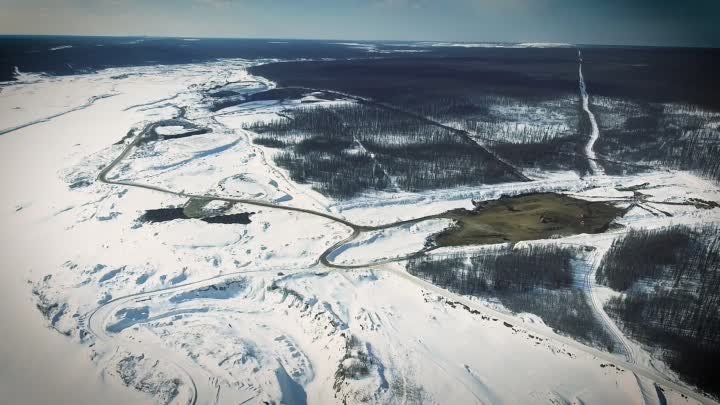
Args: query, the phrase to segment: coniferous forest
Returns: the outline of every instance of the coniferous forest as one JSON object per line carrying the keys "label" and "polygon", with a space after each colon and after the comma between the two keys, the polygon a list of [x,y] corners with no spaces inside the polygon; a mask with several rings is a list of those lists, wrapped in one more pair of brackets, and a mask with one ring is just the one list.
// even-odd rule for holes
{"label": "coniferous forest", "polygon": [[618,321],[625,333],[651,348],[674,370],[688,381],[714,394],[720,393],[720,388],[713,376],[713,371],[720,360],[720,227],[712,225],[695,229],[683,226],[678,226],[655,230],[632,231],[616,241],[605,257],[597,274],[598,281],[625,293],[610,300],[606,306],[606,311]]}
{"label": "coniferous forest", "polygon": [[577,249],[550,245],[532,245],[525,248],[496,248],[468,255],[460,254],[440,258],[420,257],[408,260],[407,268],[410,273],[459,294],[476,296],[498,301],[508,309],[516,313],[531,313],[537,315],[549,326],[559,333],[568,335],[583,342],[611,351],[615,350],[615,344],[593,312],[584,292],[575,286],[573,275],[581,253]]}
{"label": "coniferous forest", "polygon": [[302,183],[311,183],[320,191],[336,198],[349,198],[365,191],[418,191],[466,185],[490,184],[521,180],[509,167],[499,161],[479,144],[449,129],[432,125],[414,117],[371,106],[351,105],[325,108],[306,107],[288,111],[288,117],[266,122],[253,123],[247,127],[260,135],[253,141],[260,145],[281,149],[280,153],[274,157],[276,163],[289,171],[293,180]]}

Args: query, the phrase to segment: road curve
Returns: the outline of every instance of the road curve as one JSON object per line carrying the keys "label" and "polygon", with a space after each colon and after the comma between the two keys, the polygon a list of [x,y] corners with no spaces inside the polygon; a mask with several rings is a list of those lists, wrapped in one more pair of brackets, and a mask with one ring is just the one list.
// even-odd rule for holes
{"label": "road curve", "polygon": [[[86,321],[88,332],[95,336],[99,342],[109,343],[117,340],[121,341],[122,346],[132,349],[139,354],[148,350],[145,342],[141,344],[133,340],[123,339],[121,334],[112,334],[108,332],[107,327],[112,316],[124,307],[139,302],[149,300],[161,296],[199,288],[243,275],[263,273],[276,273],[278,269],[271,268],[265,269],[247,270],[224,274],[197,281],[150,291],[136,293],[114,299],[97,308],[87,316]],[[218,393],[218,387],[211,383],[211,377],[200,367],[189,360],[164,348],[159,344],[154,344],[153,349],[153,357],[161,358],[169,366],[185,378],[191,390],[191,394],[187,405],[217,405]]]}
{"label": "road curve", "polygon": [[416,223],[431,219],[443,218],[443,214],[432,215],[406,220],[379,225],[361,225],[355,224],[343,218],[324,212],[303,208],[281,205],[255,199],[247,199],[205,194],[199,194],[180,192],[161,187],[128,181],[108,179],[108,174],[124,159],[129,155],[132,150],[142,142],[147,134],[154,130],[158,124],[154,123],[146,126],[122,152],[122,153],[100,172],[97,178],[102,183],[141,188],[187,198],[214,200],[282,210],[296,212],[300,212],[322,217],[341,224],[351,228],[355,231],[361,232],[381,230],[403,225]]}
{"label": "road curve", "polygon": [[[146,135],[153,129],[155,124],[148,124],[116,158],[99,173],[98,180],[104,183],[141,188],[187,198],[194,198],[225,201],[295,212],[301,212],[325,218],[344,225],[352,229],[352,233],[323,252],[318,261],[324,266],[337,270],[360,268],[372,268],[393,273],[424,289],[450,300],[459,302],[478,311],[512,324],[516,323],[517,319],[511,316],[478,304],[473,301],[418,278],[398,269],[394,266],[381,266],[391,263],[422,255],[433,249],[427,249],[404,257],[380,260],[373,263],[357,265],[342,265],[334,264],[327,259],[333,252],[358,237],[361,232],[385,229],[405,224],[417,223],[428,219],[441,218],[443,215],[434,215],[375,226],[357,225],[345,219],[323,212],[307,209],[279,205],[259,200],[187,193],[174,191],[160,187],[127,181],[109,179],[107,175],[138,145],[144,140]],[[555,341],[619,366],[683,394],[704,404],[713,405],[720,405],[719,403],[689,388],[669,380],[655,371],[632,363],[632,357],[627,361],[622,361],[613,355],[582,344],[572,339],[559,335],[548,335],[546,331],[533,326],[524,324],[518,327],[550,340]],[[123,304],[140,298],[151,299],[156,296],[186,288],[219,281],[224,278],[247,273],[247,271],[218,276],[190,283],[149,292],[140,293],[118,298],[98,308],[89,315],[90,332],[102,340],[109,338],[103,331],[105,319]],[[215,399],[215,394],[210,395],[211,390],[204,386],[197,388],[197,382],[208,380],[194,375],[204,376],[203,372],[187,370],[198,367],[189,363],[177,365],[189,378],[195,390],[191,405],[198,403],[214,403],[211,399],[203,398],[207,395]]]}

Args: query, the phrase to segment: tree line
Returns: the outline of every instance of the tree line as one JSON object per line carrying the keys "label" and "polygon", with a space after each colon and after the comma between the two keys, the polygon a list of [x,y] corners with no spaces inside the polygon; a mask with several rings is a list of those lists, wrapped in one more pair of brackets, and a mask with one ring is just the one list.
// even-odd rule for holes
{"label": "tree line", "polygon": [[[603,105],[596,109],[599,124],[603,135],[599,139],[596,147],[599,153],[613,160],[632,162],[662,163],[668,167],[692,171],[708,178],[720,181],[720,161],[716,158],[720,152],[720,134],[716,124],[720,119],[720,113],[705,110],[693,105],[641,103],[609,99],[603,99]],[[605,168],[614,173],[615,167],[611,166]]]}
{"label": "tree line", "polygon": [[573,286],[574,262],[579,254],[578,249],[553,245],[532,245],[519,249],[503,247],[466,255],[460,253],[439,258],[421,257],[410,259],[407,263],[407,270],[412,274],[460,294],[478,296],[500,301],[503,306],[516,313],[529,312],[541,317],[545,323],[556,331],[592,345],[611,351],[615,350],[615,344],[596,317],[583,292]]}
{"label": "tree line", "polygon": [[601,264],[597,280],[626,293],[610,300],[606,306],[607,312],[617,320],[625,332],[634,338],[654,348],[666,362],[686,380],[713,394],[720,394],[720,388],[713,376],[711,367],[720,361],[720,225],[707,225],[699,228],[677,226],[656,230],[642,230],[630,232],[615,242]]}
{"label": "tree line", "polygon": [[532,245],[522,249],[502,248],[494,249],[478,254],[465,255],[460,253],[439,259],[428,257],[413,258],[408,261],[407,268],[410,273],[429,280],[434,284],[457,291],[462,294],[475,295],[490,291],[504,291],[527,292],[537,288],[546,288],[550,289],[567,288],[571,286],[573,273],[571,262],[576,252],[570,248],[559,247],[552,245]]}
{"label": "tree line", "polygon": [[302,183],[311,183],[316,189],[333,197],[349,198],[366,191],[398,189],[408,191],[417,191],[466,185],[488,184],[516,180],[515,175],[480,146],[448,129],[436,126],[411,116],[386,109],[364,105],[346,105],[330,107],[305,107],[289,111],[286,118],[249,124],[246,128],[259,134],[254,143],[283,150],[274,159],[279,166],[288,170],[293,180]]}

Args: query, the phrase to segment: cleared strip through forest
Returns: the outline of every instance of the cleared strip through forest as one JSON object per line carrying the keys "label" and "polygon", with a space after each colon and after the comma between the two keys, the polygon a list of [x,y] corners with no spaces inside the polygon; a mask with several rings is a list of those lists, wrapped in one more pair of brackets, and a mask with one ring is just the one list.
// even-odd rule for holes
{"label": "cleared strip through forest", "polygon": [[524,175],[521,171],[492,152],[482,145],[478,143],[468,131],[460,129],[441,123],[430,118],[395,106],[380,102],[367,98],[345,93],[330,90],[301,87],[285,87],[288,89],[293,89],[304,90],[310,92],[323,92],[329,94],[351,99],[361,104],[380,108],[384,109],[413,118],[423,123],[435,126],[444,129],[462,137],[493,158],[521,181],[529,181],[533,180]]}
{"label": "cleared strip through forest", "polygon": [[588,116],[591,126],[591,131],[590,138],[586,146],[585,151],[588,158],[590,167],[593,173],[597,175],[602,175],[603,171],[596,161],[596,155],[593,149],[596,141],[599,137],[599,128],[595,116],[589,108],[589,96],[582,71],[582,55],[580,50],[578,50],[579,76],[579,84],[582,101],[582,108]]}

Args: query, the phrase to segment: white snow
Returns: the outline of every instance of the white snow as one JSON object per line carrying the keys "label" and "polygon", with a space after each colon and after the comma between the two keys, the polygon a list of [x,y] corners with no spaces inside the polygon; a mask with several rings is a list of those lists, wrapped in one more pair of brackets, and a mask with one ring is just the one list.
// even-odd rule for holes
{"label": "white snow", "polygon": [[[98,73],[60,78],[40,77],[5,86],[0,96],[0,128],[13,129],[0,136],[0,220],[7,231],[0,240],[2,286],[0,320],[7,333],[0,343],[0,390],[9,403],[98,403],[185,403],[197,398],[198,403],[335,403],[342,397],[349,403],[525,403],[644,404],[653,380],[664,378],[642,364],[626,365],[622,360],[554,334],[535,315],[502,315],[478,300],[463,298],[408,275],[397,262],[358,270],[327,269],[318,262],[322,253],[351,236],[349,227],[316,215],[220,201],[210,202],[204,209],[223,210],[225,215],[252,212],[250,224],[210,224],[196,218],[157,223],[141,223],[138,218],[147,210],[188,205],[188,194],[254,199],[334,214],[360,224],[381,224],[471,206],[470,200],[536,191],[563,191],[589,200],[614,198],[627,205],[634,193],[617,189],[648,182],[648,200],[673,217],[633,211],[619,222],[629,228],[720,221],[717,210],[662,203],[683,203],[687,198],[720,199],[716,185],[683,172],[665,171],[633,176],[588,176],[581,179],[573,173],[546,173],[531,182],[408,193],[372,193],[347,201],[335,201],[293,181],[272,163],[272,151],[253,144],[243,124],[271,117],[300,103],[255,103],[228,108],[213,115],[200,106],[201,90],[224,85],[247,93],[272,88],[274,84],[248,75],[246,61],[226,60],[207,64],[110,69]],[[448,220],[427,221],[363,234],[330,257],[333,262],[355,265],[413,254],[423,248],[427,236],[450,225]],[[97,182],[98,172],[121,154],[130,141],[118,142],[133,128],[177,115],[176,104],[187,107],[187,119],[213,132],[180,139],[148,142],[133,149],[108,177],[171,190],[181,195]],[[551,241],[605,246],[625,229],[599,235],[579,235]],[[675,387],[663,382],[670,403],[683,403]],[[49,314],[43,318],[35,305]]]}
{"label": "white snow", "polygon": [[353,48],[364,50],[368,52],[376,52],[377,50],[377,46],[373,44],[369,43],[362,43],[346,42],[342,42],[340,43],[335,43],[338,45],[343,45],[348,47]]}
{"label": "white snow", "polygon": [[187,130],[185,127],[181,126],[174,126],[170,125],[172,126],[164,126],[156,128],[156,132],[160,135],[176,135],[185,133]]}
{"label": "white snow", "polygon": [[533,48],[559,48],[574,47],[575,45],[567,43],[540,42],[531,42],[527,43],[516,44],[520,47]]}
{"label": "white snow", "polygon": [[[417,49],[379,49],[377,44],[369,43],[345,42],[339,42],[335,45],[341,45],[356,49],[363,50],[369,53],[387,54],[398,53],[422,53],[427,52],[427,50]],[[392,46],[412,47],[414,46],[409,44],[407,45],[389,45]]]}
{"label": "white snow", "polygon": [[393,258],[404,257],[421,250],[430,236],[443,230],[452,225],[452,221],[444,219],[435,219],[378,231],[369,232],[342,247],[329,256],[329,260],[334,264],[351,265],[370,263]]}
{"label": "white snow", "polygon": [[[591,124],[591,131],[590,138],[585,148],[585,152],[589,160],[590,167],[593,173],[598,174],[602,174],[602,168],[596,163],[596,155],[593,148],[599,136],[599,128],[595,116],[589,107],[589,97],[585,81],[582,72],[582,61],[579,65],[579,81],[582,100],[582,108],[588,116]],[[578,57],[581,58],[581,52],[578,50]]]}
{"label": "white snow", "polygon": [[479,48],[557,48],[574,47],[574,45],[566,43],[543,43],[539,42],[535,43],[506,43],[484,42],[477,43],[469,42],[421,42],[416,44],[420,46],[445,47]]}

